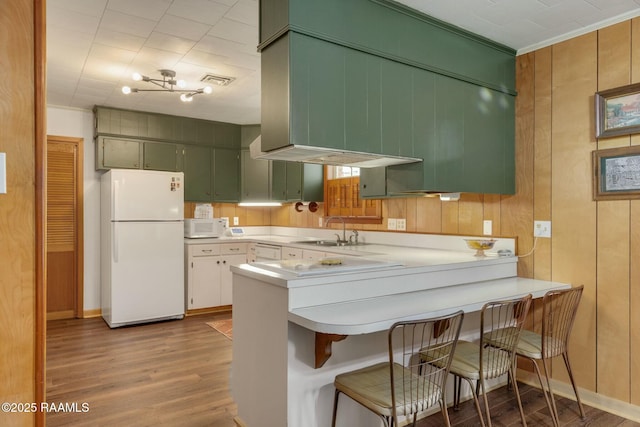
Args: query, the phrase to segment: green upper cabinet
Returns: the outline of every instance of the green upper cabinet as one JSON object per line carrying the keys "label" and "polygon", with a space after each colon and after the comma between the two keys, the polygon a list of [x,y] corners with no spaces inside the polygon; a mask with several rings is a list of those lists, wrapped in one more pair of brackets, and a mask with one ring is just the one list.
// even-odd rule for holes
{"label": "green upper cabinet", "polygon": [[181,170],[182,158],[182,148],[180,145],[168,143],[164,143],[144,142],[143,152],[143,169],[163,171],[177,171]]}
{"label": "green upper cabinet", "polygon": [[100,170],[105,169],[117,168],[128,169],[141,169],[142,161],[143,151],[142,153],[143,142],[138,140],[120,138],[100,137],[97,139],[96,156],[96,169]]}
{"label": "green upper cabinet", "polygon": [[368,168],[360,170],[359,185],[359,191],[360,197],[364,199],[369,198],[383,198],[387,196],[386,185],[386,168],[382,167],[376,168]]}
{"label": "green upper cabinet", "polygon": [[240,154],[238,150],[234,149],[224,149],[216,148],[212,150],[213,156],[213,173],[212,180],[213,196],[212,201],[221,202],[238,202],[240,199]]}
{"label": "green upper cabinet", "polygon": [[212,196],[212,148],[204,146],[189,145],[184,147],[184,164],[183,168],[184,176],[184,195],[185,201],[198,202],[212,202]]}
{"label": "green upper cabinet", "polygon": [[515,50],[424,14],[391,0],[260,0],[260,49],[264,48],[285,32],[289,30],[376,56],[393,60],[466,81],[515,94]]}
{"label": "green upper cabinet", "polygon": [[270,200],[270,181],[269,177],[270,169],[270,161],[251,158],[249,150],[241,150],[241,201],[249,201],[251,202],[266,201]]}
{"label": "green upper cabinet", "polygon": [[[424,159],[420,162],[387,167],[384,186],[377,174],[365,193],[367,197],[388,196],[410,192],[463,192],[513,194],[515,190],[515,50],[446,24],[389,0],[329,0],[320,2],[312,0],[261,0],[262,119],[262,150],[271,151],[293,145],[322,149],[339,150]],[[274,170],[272,178],[279,176]]]}
{"label": "green upper cabinet", "polygon": [[[515,121],[515,100],[513,96],[438,75],[434,83],[431,79],[422,82],[435,89],[433,99],[420,107],[422,120],[414,123],[413,129],[414,135],[422,135],[423,139],[416,146],[416,155],[425,159],[423,164],[396,165],[387,168],[387,190],[389,194],[420,191],[515,194]],[[417,86],[416,91],[423,89]]]}
{"label": "green upper cabinet", "polygon": [[317,164],[308,164],[296,162],[278,161],[272,161],[271,190],[271,196],[272,200],[285,202],[300,201],[314,201],[318,202],[324,200],[324,166]]}

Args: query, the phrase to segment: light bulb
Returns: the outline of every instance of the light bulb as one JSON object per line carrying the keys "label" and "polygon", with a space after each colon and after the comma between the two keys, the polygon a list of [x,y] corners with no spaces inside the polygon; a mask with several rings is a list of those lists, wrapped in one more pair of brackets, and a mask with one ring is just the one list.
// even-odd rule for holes
{"label": "light bulb", "polygon": [[135,81],[141,81],[142,79],[142,75],[136,72],[135,71],[132,75],[132,79]]}
{"label": "light bulb", "polygon": [[184,102],[191,102],[193,98],[192,97],[191,95],[183,94],[180,96],[180,100]]}
{"label": "light bulb", "polygon": [[207,94],[211,94],[213,91],[212,87],[210,86],[205,86],[203,89],[203,93]]}
{"label": "light bulb", "polygon": [[179,88],[183,88],[186,87],[186,82],[183,80],[178,80],[176,83],[176,84]]}
{"label": "light bulb", "polygon": [[122,93],[126,95],[130,94],[131,92],[131,88],[127,86],[123,86],[122,89]]}

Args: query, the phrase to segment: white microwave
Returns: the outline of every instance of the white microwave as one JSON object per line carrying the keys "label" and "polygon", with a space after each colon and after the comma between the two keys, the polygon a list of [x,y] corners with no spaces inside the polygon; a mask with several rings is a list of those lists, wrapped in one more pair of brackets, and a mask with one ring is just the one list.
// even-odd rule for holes
{"label": "white microwave", "polygon": [[225,230],[226,221],[220,218],[211,218],[207,219],[184,219],[184,237],[191,238],[216,238],[222,236]]}

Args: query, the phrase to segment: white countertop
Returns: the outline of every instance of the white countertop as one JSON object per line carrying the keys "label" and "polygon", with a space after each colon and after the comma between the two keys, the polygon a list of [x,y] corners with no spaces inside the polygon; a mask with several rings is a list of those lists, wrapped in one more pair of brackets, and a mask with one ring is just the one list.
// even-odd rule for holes
{"label": "white countertop", "polygon": [[458,310],[468,312],[479,311],[484,304],[490,301],[522,297],[530,293],[536,298],[541,297],[549,290],[569,288],[568,284],[516,277],[508,278],[443,287],[408,293],[404,293],[350,301],[299,308],[290,310],[288,320],[311,330],[324,333],[347,335],[362,334],[388,330],[392,324],[398,321],[433,317],[448,314]]}

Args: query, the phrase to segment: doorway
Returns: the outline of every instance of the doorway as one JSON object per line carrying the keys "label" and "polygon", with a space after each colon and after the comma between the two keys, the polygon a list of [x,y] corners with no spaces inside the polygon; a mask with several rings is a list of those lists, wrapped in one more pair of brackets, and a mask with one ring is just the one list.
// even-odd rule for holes
{"label": "doorway", "polygon": [[47,136],[47,184],[47,231],[46,235],[47,283],[47,320],[83,317],[83,163],[83,139],[57,136]]}

